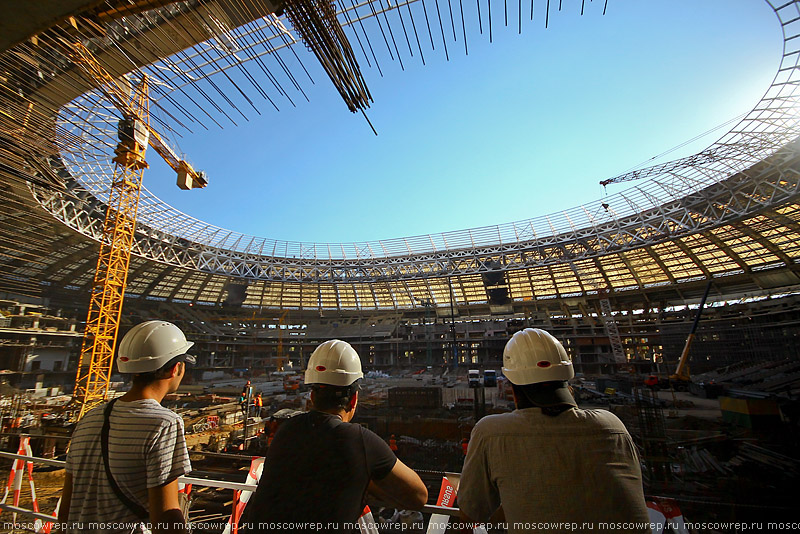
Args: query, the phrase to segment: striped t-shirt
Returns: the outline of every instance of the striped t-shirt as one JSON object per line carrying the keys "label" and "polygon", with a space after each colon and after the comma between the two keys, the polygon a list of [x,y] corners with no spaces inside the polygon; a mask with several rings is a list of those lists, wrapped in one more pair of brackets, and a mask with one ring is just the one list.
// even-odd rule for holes
{"label": "striped t-shirt", "polygon": [[[129,402],[117,401],[110,416],[109,449],[109,460],[111,471],[118,486],[130,499],[148,509],[148,488],[157,487],[186,473],[191,470],[185,439],[182,418],[153,399],[145,399]],[[87,413],[77,426],[73,434],[65,470],[73,476],[72,496],[69,513],[69,522],[73,525],[67,532],[129,532],[140,521],[115,494],[108,481],[103,462],[101,444],[101,432],[104,419],[104,404]]]}

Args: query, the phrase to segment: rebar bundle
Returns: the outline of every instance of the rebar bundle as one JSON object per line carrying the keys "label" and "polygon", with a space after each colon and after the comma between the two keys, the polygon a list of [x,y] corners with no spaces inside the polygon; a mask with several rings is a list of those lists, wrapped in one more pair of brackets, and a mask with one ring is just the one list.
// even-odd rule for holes
{"label": "rebar bundle", "polygon": [[326,0],[292,0],[285,5],[285,13],[309,50],[315,55],[344,100],[351,112],[367,109],[372,98],[362,76],[360,68],[347,38],[337,18],[334,4]]}

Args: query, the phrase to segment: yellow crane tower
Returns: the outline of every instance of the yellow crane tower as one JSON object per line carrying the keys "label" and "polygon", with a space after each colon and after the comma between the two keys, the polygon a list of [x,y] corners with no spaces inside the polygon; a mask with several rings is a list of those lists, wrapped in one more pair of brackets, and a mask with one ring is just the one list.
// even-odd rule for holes
{"label": "yellow crane tower", "polygon": [[143,75],[139,84],[132,87],[125,81],[114,78],[97,60],[90,50],[80,43],[73,43],[72,60],[122,114],[118,127],[118,142],[113,160],[116,164],[106,211],[98,261],[92,287],[85,331],[80,354],[72,404],[80,406],[79,419],[91,408],[105,400],[108,390],[134,235],[143,173],[148,166],[144,156],[148,143],[178,175],[178,186],[184,189],[205,187],[207,183],[204,173],[195,171],[187,162],[178,157],[149,124],[149,93],[147,76]]}

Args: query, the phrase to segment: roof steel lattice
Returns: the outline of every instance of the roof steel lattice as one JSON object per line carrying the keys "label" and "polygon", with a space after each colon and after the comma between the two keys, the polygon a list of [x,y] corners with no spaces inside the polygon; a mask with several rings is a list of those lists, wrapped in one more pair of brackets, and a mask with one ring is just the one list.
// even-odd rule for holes
{"label": "roof steel lattice", "polygon": [[[180,212],[143,190],[134,253],[139,257],[130,278],[129,294],[176,300],[221,302],[230,276],[249,284],[246,304],[272,307],[360,309],[417,307],[422,302],[487,303],[487,286],[481,274],[502,270],[511,301],[560,298],[634,289],[644,291],[688,281],[744,275],[779,267],[796,269],[798,220],[791,208],[798,197],[798,151],[794,142],[800,135],[799,98],[800,2],[770,2],[785,37],[781,65],[761,101],[721,138],[695,155],[615,177],[614,181],[638,180],[631,188],[595,202],[522,221],[466,230],[357,243],[306,243],[251,236],[219,228]],[[76,38],[88,45],[112,73],[145,73],[155,81],[153,109],[158,109],[162,128],[179,135],[217,124],[234,124],[257,109],[255,95],[277,108],[299,104],[310,76],[296,50],[300,40],[278,5],[258,0],[178,1],[164,6],[113,16],[113,10],[78,19],[69,27],[55,27],[38,36],[38,45],[25,42],[0,56],[0,65],[19,86],[16,95],[6,96],[16,124],[2,126],[18,138],[19,174],[28,178],[35,200],[65,226],[98,241],[117,134],[117,113],[98,91],[92,89],[69,62],[68,43]],[[342,0],[335,3],[338,19],[363,68],[382,69],[374,49],[385,46],[393,61],[424,61],[425,54],[452,53],[478,35],[470,20],[415,0],[402,3]],[[77,245],[63,257],[42,259],[42,268],[17,268],[16,277],[61,277],[72,271],[66,258],[77,258],[86,245]],[[83,287],[81,276],[70,286]]]}
{"label": "roof steel lattice", "polygon": [[[598,201],[559,212],[510,223],[451,232],[356,243],[315,243],[293,242],[247,235],[214,226],[185,214],[161,201],[149,192],[143,193],[139,221],[150,228],[194,242],[201,246],[260,256],[317,260],[359,260],[433,253],[547,239],[579,229],[618,224],[624,218],[677,200],[750,167],[800,135],[799,93],[797,89],[800,42],[800,23],[796,21],[797,5],[775,10],[784,30],[784,54],[776,77],[760,102],[737,124],[716,142],[697,154],[671,162],[627,173],[617,179],[640,179],[636,186]],[[65,167],[95,196],[104,200],[113,167],[108,156],[116,143],[116,116],[111,105],[98,93],[90,92],[69,103],[59,112],[59,124],[71,137],[92,140],[80,145],[77,150],[61,150]],[[197,45],[198,49],[181,61],[174,59],[164,60],[148,67],[149,75],[161,75],[163,95],[158,99],[169,115],[185,117],[166,102],[172,93],[185,86],[178,77],[194,80],[219,76],[225,68],[234,68],[230,58],[216,40]],[[266,35],[269,28],[281,36],[292,33],[273,15],[226,32],[228,46],[242,51],[252,34]],[[282,49],[296,42],[293,38],[278,39],[273,33],[270,41],[256,41],[250,48],[250,54],[240,58],[241,66],[256,61],[248,58],[262,54],[278,54]],[[347,19],[365,19],[360,22],[377,24],[368,7],[362,5],[361,12],[353,8],[340,10],[340,17],[352,40],[356,28]],[[410,10],[412,4],[422,9],[421,1],[403,5]],[[388,13],[401,8],[393,6]]]}

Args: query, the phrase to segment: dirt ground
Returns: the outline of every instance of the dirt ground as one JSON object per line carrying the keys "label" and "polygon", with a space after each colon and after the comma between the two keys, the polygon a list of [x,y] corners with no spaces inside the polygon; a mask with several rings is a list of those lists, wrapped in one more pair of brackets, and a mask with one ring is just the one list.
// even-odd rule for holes
{"label": "dirt ground", "polygon": [[[193,501],[189,519],[194,522],[201,521],[212,521],[204,526],[204,530],[210,532],[220,532],[230,513],[229,505],[232,499],[232,494],[230,490],[219,490],[197,486],[193,490]],[[34,484],[40,513],[53,514],[62,491],[64,476],[64,469],[49,471],[34,471]],[[33,519],[28,516],[19,514],[16,519],[18,524],[17,528],[12,528],[14,520],[11,512],[3,511],[0,517],[0,534],[11,533],[28,533],[33,532]],[[29,483],[26,473],[22,486],[19,503],[20,508],[33,509]],[[7,501],[10,505],[13,501],[13,495],[9,494]],[[209,528],[217,524],[221,525],[219,529]],[[7,478],[1,482],[6,483]]]}
{"label": "dirt ground", "polygon": [[[34,486],[40,513],[53,514],[61,494],[64,478],[64,470],[41,466],[34,469]],[[20,514],[16,517],[20,526],[13,529],[13,513],[4,511],[0,515],[0,533],[23,532],[33,532],[30,528],[31,518]],[[20,494],[19,507],[29,509],[33,509],[31,493],[27,473],[25,471]],[[200,433],[186,435],[187,446],[190,450],[207,443],[215,432],[209,431]],[[4,465],[2,481],[5,490],[10,464],[10,460],[7,466]],[[13,503],[13,493],[9,493],[6,501],[9,505]],[[215,431],[219,434],[223,431]]]}
{"label": "dirt ground", "polygon": [[[64,469],[44,471],[34,470],[34,485],[40,513],[52,514],[60,497],[64,478]],[[27,516],[18,515],[17,520],[22,528],[12,528],[13,516],[11,512],[3,511],[0,520],[0,533],[21,532],[30,532],[34,531],[23,527],[30,526],[31,518]],[[33,509],[27,471],[24,475],[19,503],[20,508]],[[10,505],[13,501],[13,495],[9,494],[6,501]],[[3,482],[8,482],[5,476]]]}

